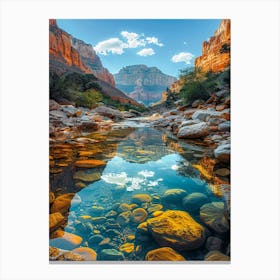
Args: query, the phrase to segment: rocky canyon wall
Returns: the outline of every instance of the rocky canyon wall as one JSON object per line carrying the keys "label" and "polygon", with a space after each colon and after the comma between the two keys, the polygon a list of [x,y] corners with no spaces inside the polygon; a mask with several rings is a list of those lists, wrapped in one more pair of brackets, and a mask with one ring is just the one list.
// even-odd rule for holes
{"label": "rocky canyon wall", "polygon": [[218,72],[222,71],[230,65],[230,43],[231,39],[230,37],[231,33],[230,28],[230,19],[223,19],[220,24],[220,25],[211,38],[207,41],[203,42],[202,51],[202,56],[195,58],[195,69],[199,69],[203,72],[210,72],[208,71]]}

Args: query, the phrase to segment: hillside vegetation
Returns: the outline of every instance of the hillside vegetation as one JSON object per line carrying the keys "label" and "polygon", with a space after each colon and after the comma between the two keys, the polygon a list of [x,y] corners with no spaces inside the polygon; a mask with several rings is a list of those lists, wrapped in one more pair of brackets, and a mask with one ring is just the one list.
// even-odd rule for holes
{"label": "hillside vegetation", "polygon": [[50,72],[49,80],[50,98],[58,102],[65,102],[71,103],[76,106],[86,107],[92,109],[93,109],[99,105],[102,104],[108,105],[116,108],[120,110],[127,110],[132,109],[143,112],[146,108],[143,106],[138,106],[131,104],[124,104],[112,99],[109,95],[107,95],[103,88],[99,85],[100,81],[92,74],[82,74],[74,72],[65,74],[61,76],[58,75],[54,72]]}

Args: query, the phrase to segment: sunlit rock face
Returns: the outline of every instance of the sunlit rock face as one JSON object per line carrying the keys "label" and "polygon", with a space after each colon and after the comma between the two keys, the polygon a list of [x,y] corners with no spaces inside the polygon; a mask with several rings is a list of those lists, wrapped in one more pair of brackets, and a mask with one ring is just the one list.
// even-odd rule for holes
{"label": "sunlit rock face", "polygon": [[72,44],[74,48],[78,51],[84,64],[91,69],[92,73],[98,78],[106,82],[112,86],[115,86],[115,81],[113,75],[105,68],[104,68],[100,59],[97,55],[92,46],[92,45],[86,43],[81,40],[77,39],[73,37],[72,40]]}
{"label": "sunlit rock face", "polygon": [[[69,66],[69,68],[73,68],[82,72],[88,73],[92,73],[91,69],[85,65],[82,61],[78,51],[72,46],[72,36],[58,27],[55,19],[51,19],[49,22],[49,46],[50,64],[50,68],[57,70],[59,69],[61,72],[65,72]],[[61,67],[62,64],[65,67]]]}
{"label": "sunlit rock face", "polygon": [[231,42],[230,35],[230,19],[223,19],[220,24],[219,28],[215,31],[214,35],[207,41],[203,41],[202,52],[202,56],[195,58],[195,69],[199,69],[203,72],[210,72],[208,71],[218,72],[222,71],[230,65],[230,40]]}

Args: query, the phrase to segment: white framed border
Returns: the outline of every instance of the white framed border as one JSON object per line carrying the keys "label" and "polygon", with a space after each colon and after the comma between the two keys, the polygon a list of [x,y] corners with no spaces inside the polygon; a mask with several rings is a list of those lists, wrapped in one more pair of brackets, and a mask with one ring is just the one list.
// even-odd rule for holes
{"label": "white framed border", "polygon": [[[1,97],[0,101],[1,127],[1,178],[0,276],[0,280],[21,279],[35,280],[44,279],[142,279],[255,279],[280,279],[279,264],[279,141],[279,5],[278,0],[242,1],[179,1],[136,0],[132,1],[47,1],[1,0]],[[48,121],[48,18],[230,18],[232,31],[232,96],[232,216],[231,265],[212,264],[156,265],[134,264],[107,265],[103,264],[85,265],[50,265],[48,261]]]}

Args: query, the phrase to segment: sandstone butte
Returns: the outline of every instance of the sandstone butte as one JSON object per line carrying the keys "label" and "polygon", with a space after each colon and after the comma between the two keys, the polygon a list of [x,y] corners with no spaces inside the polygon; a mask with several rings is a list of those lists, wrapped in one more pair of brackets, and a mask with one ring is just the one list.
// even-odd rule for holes
{"label": "sandstone butte", "polygon": [[230,19],[223,19],[220,24],[220,25],[213,35],[208,41],[204,41],[202,47],[202,56],[195,58],[195,69],[199,69],[203,72],[210,72],[208,71],[218,72],[222,71],[230,65]]}

